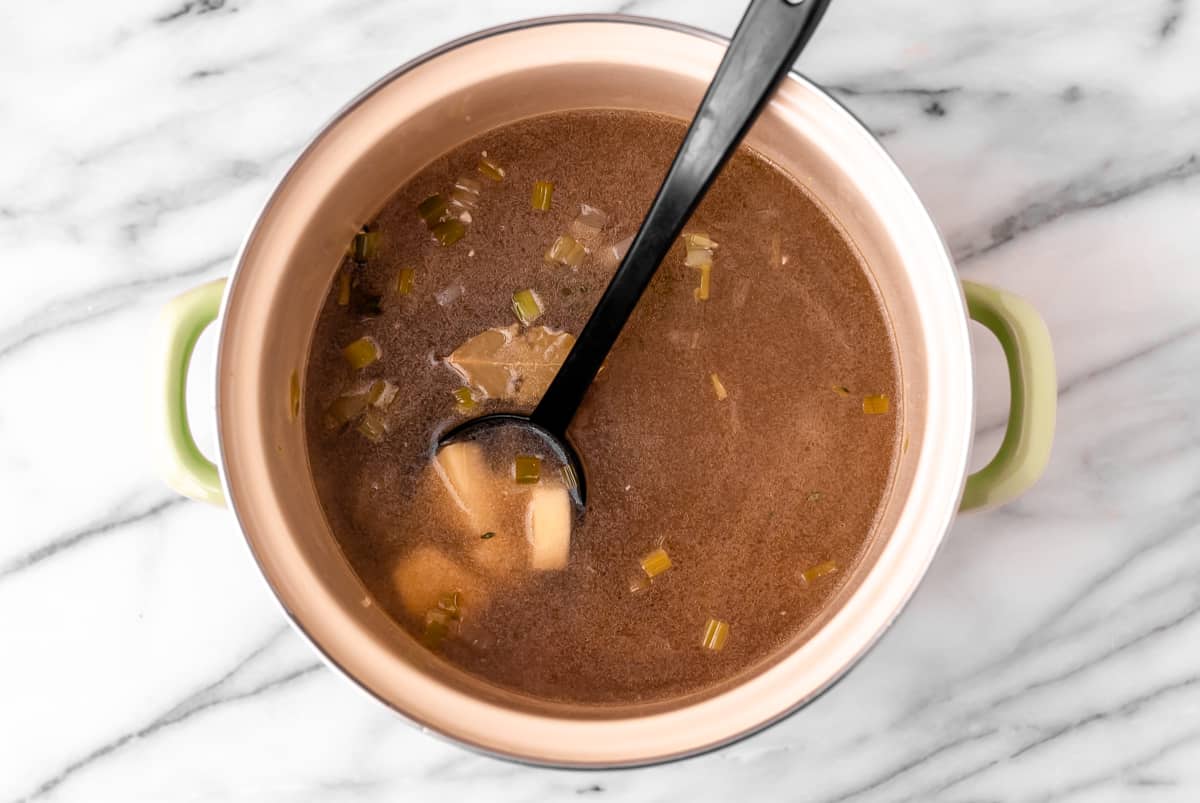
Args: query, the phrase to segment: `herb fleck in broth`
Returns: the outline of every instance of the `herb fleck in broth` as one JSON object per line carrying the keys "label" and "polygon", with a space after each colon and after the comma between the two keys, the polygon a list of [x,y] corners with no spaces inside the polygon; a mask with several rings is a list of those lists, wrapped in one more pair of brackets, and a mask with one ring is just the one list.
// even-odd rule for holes
{"label": "herb fleck in broth", "polygon": [[[486,134],[432,163],[394,196],[378,216],[378,247],[353,273],[353,294],[335,279],[317,325],[305,390],[308,446],[316,483],[328,520],[347,557],[379,602],[408,630],[457,666],[496,684],[544,698],[591,703],[644,701],[703,689],[767,659],[827,605],[868,544],[897,456],[901,398],[894,345],[879,299],[854,250],[837,227],[790,178],[745,149],[735,155],[686,229],[708,237],[679,243],[655,277],[570,430],[588,468],[588,510],[574,519],[565,569],[533,569],[524,516],[533,491],[562,484],[558,465],[533,444],[498,443],[481,450],[498,508],[487,522],[468,519],[431,463],[437,433],[468,416],[499,409],[531,409],[539,377],[507,385],[515,400],[501,403],[446,363],[450,354],[491,328],[546,338],[578,333],[615,269],[612,249],[635,231],[685,130],[680,122],[634,112],[579,111],[531,119]],[[453,193],[458,177],[473,179],[461,238],[443,247],[417,210],[432,195]],[[378,346],[378,359],[356,369],[342,350],[365,336]],[[536,296],[536,320],[518,326],[513,296],[528,289]],[[535,209],[530,197],[538,180],[554,184],[548,211]],[[516,482],[516,456],[538,459],[535,484],[524,462],[525,482]],[[889,399],[888,413],[864,415],[867,397]],[[583,261],[570,241],[555,244],[563,234],[589,247]],[[398,593],[394,575],[412,578]]]}

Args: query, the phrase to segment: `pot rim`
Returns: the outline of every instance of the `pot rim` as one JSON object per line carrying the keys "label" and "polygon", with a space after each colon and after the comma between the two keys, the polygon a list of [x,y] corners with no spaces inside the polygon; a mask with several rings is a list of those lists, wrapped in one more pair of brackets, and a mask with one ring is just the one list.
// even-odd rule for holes
{"label": "pot rim", "polygon": [[[729,735],[688,749],[611,761],[565,761],[512,752],[471,740],[397,707],[331,656],[287,605],[267,573],[244,524],[247,519],[230,482],[220,389],[223,350],[218,346],[215,364],[218,389],[215,404],[219,481],[241,531],[245,545],[276,602],[287,619],[329,667],[405,721],[442,740],[478,754],[529,766],[565,769],[631,768],[669,763],[709,753],[762,732],[816,701],[845,677],[878,642],[910,602],[951,525],[965,484],[975,415],[973,381],[965,383],[966,432],[961,453],[955,453],[953,503],[935,524],[940,535],[897,604],[858,650],[824,680],[774,715]],[[278,180],[238,248],[220,306],[218,320],[220,340],[225,340],[228,308],[234,296],[249,247],[294,174],[318,146],[340,122],[387,85],[424,64],[463,47],[505,34],[554,25],[584,23],[638,25],[692,36],[720,45],[728,45],[729,38],[695,26],[659,18],[619,14],[567,14],[537,17],[505,23],[456,38],[419,55],[383,75],[338,109],[310,138]],[[866,124],[836,98],[792,68],[785,78],[815,95],[835,113],[844,115],[862,130],[898,182],[937,238],[947,270],[958,285],[953,259],[931,216],[905,175]],[[947,313],[959,321],[963,341],[969,342],[965,299],[959,286],[956,309]],[[973,359],[968,346],[964,359],[968,381],[974,376]]]}

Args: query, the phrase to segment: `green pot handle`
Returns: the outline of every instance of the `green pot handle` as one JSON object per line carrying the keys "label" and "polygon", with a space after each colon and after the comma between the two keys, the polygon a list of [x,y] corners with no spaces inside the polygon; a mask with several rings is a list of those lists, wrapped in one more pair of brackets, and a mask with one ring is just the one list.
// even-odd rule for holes
{"label": "green pot handle", "polygon": [[219,279],[194,288],[169,301],[160,314],[155,340],[159,350],[156,356],[158,380],[152,392],[157,394],[153,402],[159,413],[157,438],[160,443],[159,460],[166,485],[183,495],[198,500],[220,505],[225,503],[217,466],[203,455],[195,442],[189,425],[186,406],[186,389],[188,372],[195,345],[202,332],[217,318],[226,281]]}
{"label": "green pot handle", "polygon": [[1002,504],[1016,498],[1030,488],[1043,473],[1050,456],[1056,417],[1057,393],[1056,373],[1050,334],[1041,316],[1027,301],[1003,291],[971,282],[962,282],[970,317],[990,330],[1000,342],[1008,364],[1011,392],[1009,419],[1003,441],[993,459],[983,468],[967,478],[960,509],[967,510]]}

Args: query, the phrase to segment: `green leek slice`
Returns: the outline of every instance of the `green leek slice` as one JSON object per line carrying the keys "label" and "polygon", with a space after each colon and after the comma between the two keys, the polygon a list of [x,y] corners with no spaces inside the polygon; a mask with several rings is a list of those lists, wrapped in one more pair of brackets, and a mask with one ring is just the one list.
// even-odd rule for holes
{"label": "green leek slice", "polygon": [[838,567],[835,561],[827,561],[809,568],[802,572],[800,576],[801,580],[806,584],[810,584],[819,578],[837,571]]}
{"label": "green leek slice", "polygon": [[552,198],[554,190],[554,186],[552,182],[539,180],[535,182],[532,189],[531,204],[533,209],[539,211],[548,211],[551,207]]}
{"label": "green leek slice", "polygon": [[388,429],[382,413],[377,408],[368,408],[357,425],[359,432],[372,442],[377,444],[382,442],[388,433]]}
{"label": "green leek slice", "polygon": [[585,247],[569,234],[563,234],[558,237],[547,252],[545,258],[547,262],[573,267],[577,267],[582,264],[587,252]]}
{"label": "green leek slice", "polygon": [[378,224],[365,225],[354,237],[351,250],[354,261],[360,264],[365,263],[376,255],[381,237]]}
{"label": "green leek slice", "polygon": [[397,275],[396,288],[397,294],[403,296],[411,294],[415,284],[415,269],[409,267],[401,269]]}
{"label": "green leek slice", "polygon": [[728,622],[719,619],[709,618],[705,626],[704,632],[702,636],[701,645],[704,648],[716,652],[722,650],[728,637],[730,628]]}
{"label": "green leek slice", "polygon": [[672,566],[672,562],[666,551],[662,548],[658,548],[645,556],[641,559],[641,565],[647,577],[653,578],[668,570]]}
{"label": "green leek slice", "polygon": [[700,282],[698,287],[694,289],[694,298],[698,301],[706,301],[710,298],[711,288],[711,275],[712,265],[709,263],[700,265]]}
{"label": "green leek slice", "polygon": [[719,400],[725,400],[729,396],[725,387],[717,374],[715,372],[710,374],[710,379],[713,386],[716,397]]}
{"label": "green leek slice", "polygon": [[537,484],[540,478],[540,474],[541,462],[539,458],[532,456],[520,455],[515,458],[514,465],[514,469],[515,481],[519,484]]}
{"label": "green leek slice", "polygon": [[887,396],[882,394],[865,396],[862,403],[863,414],[874,415],[886,414],[889,410],[889,400]]}
{"label": "green leek slice", "polygon": [[358,393],[344,395],[334,400],[327,409],[324,419],[325,426],[331,430],[336,429],[359,417],[368,406],[368,393]]}
{"label": "green leek slice", "polygon": [[515,292],[513,296],[512,304],[515,315],[522,324],[528,326],[542,314],[543,310],[538,298],[530,288]]}
{"label": "green leek slice", "polygon": [[442,221],[447,210],[448,202],[446,198],[440,194],[434,194],[423,200],[418,206],[417,210],[419,215],[424,221],[427,227],[431,229]]}
{"label": "green leek slice", "polygon": [[451,218],[436,224],[431,230],[434,239],[443,247],[452,245],[462,239],[466,232],[466,225],[460,220],[455,218]]}
{"label": "green leek slice", "polygon": [[380,350],[376,341],[368,336],[364,336],[346,346],[343,350],[343,355],[352,368],[359,370],[370,365],[380,358]]}
{"label": "green leek slice", "polygon": [[456,402],[456,407],[459,412],[468,412],[477,406],[477,402],[470,388],[465,387],[461,387],[452,392]]}
{"label": "green leek slice", "polygon": [[485,156],[480,159],[478,166],[478,171],[486,177],[493,181],[498,182],[502,181],[505,177],[505,171],[497,162]]}
{"label": "green leek slice", "polygon": [[293,422],[298,419],[300,411],[301,399],[301,390],[298,372],[294,371],[290,374],[289,389],[289,410],[290,418]]}

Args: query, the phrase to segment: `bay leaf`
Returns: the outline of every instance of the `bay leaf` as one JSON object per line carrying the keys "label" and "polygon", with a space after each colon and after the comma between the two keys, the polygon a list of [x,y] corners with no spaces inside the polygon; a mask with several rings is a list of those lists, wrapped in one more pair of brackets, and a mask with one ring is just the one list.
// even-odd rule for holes
{"label": "bay leaf", "polygon": [[519,325],[489,329],[469,339],[453,352],[446,361],[467,383],[487,397],[523,403],[535,403],[545,392],[576,339],[570,333],[554,331],[545,327],[531,327],[522,332]]}

